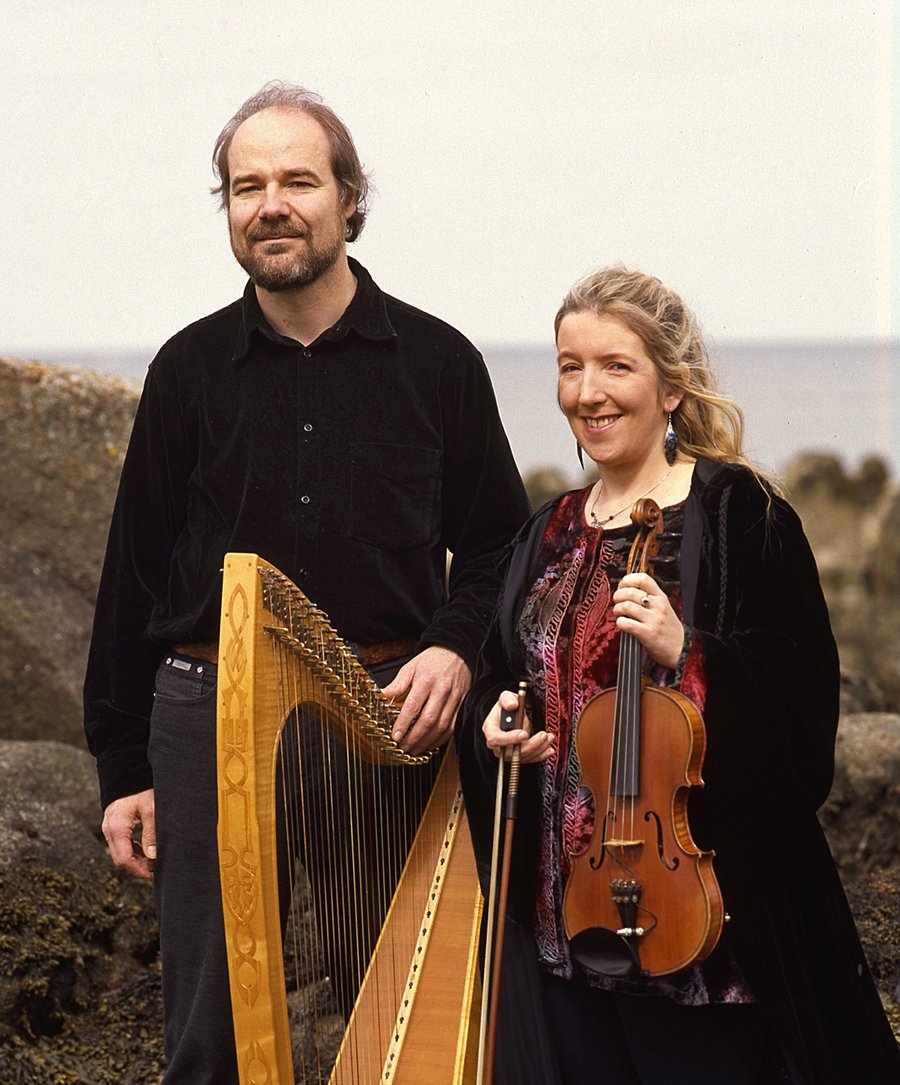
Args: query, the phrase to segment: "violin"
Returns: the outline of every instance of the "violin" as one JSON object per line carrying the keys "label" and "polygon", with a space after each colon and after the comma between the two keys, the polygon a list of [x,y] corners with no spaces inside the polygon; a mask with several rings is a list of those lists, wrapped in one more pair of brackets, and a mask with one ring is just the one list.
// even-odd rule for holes
{"label": "violin", "polygon": [[[581,771],[580,783],[592,792],[596,822],[592,839],[582,853],[570,854],[571,868],[563,898],[564,928],[574,957],[590,969],[608,975],[667,975],[706,958],[718,942],[725,919],[723,900],[713,869],[714,851],[701,851],[693,841],[688,824],[687,805],[690,788],[702,786],[701,770],[707,741],[703,719],[691,701],[677,691],[654,686],[641,672],[642,645],[634,635],[622,632],[617,684],[587,702],[576,724],[575,745]],[[650,572],[664,522],[660,509],[652,499],[644,498],[635,503],[630,518],[640,529],[629,554],[627,572]]]}

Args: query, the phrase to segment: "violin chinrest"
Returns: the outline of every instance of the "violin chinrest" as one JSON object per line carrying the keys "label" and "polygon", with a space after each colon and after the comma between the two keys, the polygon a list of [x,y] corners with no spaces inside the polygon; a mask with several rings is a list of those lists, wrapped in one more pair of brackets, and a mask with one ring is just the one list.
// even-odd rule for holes
{"label": "violin chinrest", "polygon": [[610,976],[635,976],[640,974],[641,969],[636,947],[631,941],[617,934],[611,929],[600,927],[590,927],[581,931],[570,940],[570,948],[572,955],[578,962],[591,971]]}

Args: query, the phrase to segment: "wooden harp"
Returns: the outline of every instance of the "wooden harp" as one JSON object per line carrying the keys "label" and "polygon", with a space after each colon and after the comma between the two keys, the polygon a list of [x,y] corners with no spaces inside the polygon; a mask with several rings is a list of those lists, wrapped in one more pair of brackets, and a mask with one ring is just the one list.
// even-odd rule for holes
{"label": "wooden harp", "polygon": [[[396,712],[329,623],[290,580],[255,554],[228,554],[225,561],[218,680],[218,846],[235,1039],[241,1085],[279,1085],[326,1081],[333,1085],[464,1085],[475,1080],[480,999],[477,958],[481,900],[452,749],[444,760],[419,823],[398,833],[377,801],[380,778],[414,778],[421,758],[409,758],[389,737]],[[337,837],[337,856],[325,862],[327,891],[319,889],[315,945],[328,927],[339,954],[356,943],[368,956],[360,971],[360,985],[345,1023],[338,1017],[334,1046],[291,1042],[283,940],[284,908],[279,906],[279,840],[291,820],[301,836],[311,827],[310,860]],[[378,882],[389,882],[381,933],[359,937],[346,924],[370,913],[369,891]],[[335,964],[294,961],[294,975],[302,974],[301,1002],[330,987],[325,975]],[[296,779],[283,767],[287,744],[290,759],[304,760],[311,741],[321,743],[307,759],[318,782],[313,796],[302,772]],[[278,815],[281,791],[301,792],[291,814]],[[304,737],[286,744],[287,722],[300,728]],[[336,799],[326,778],[332,772],[342,780]],[[352,858],[349,885],[341,880],[348,853]],[[406,850],[396,858],[398,838]],[[339,813],[337,829],[328,819]]]}

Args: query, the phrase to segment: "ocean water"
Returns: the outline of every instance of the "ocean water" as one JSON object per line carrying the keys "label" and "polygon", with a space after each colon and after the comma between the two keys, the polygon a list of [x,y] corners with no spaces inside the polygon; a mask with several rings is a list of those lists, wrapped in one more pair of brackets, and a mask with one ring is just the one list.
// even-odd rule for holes
{"label": "ocean water", "polygon": [[[711,359],[722,391],[736,401],[745,412],[745,450],[749,457],[777,474],[800,452],[817,451],[835,454],[851,472],[866,455],[881,455],[895,475],[900,471],[900,342],[798,342],[724,342],[710,345]],[[573,486],[582,480],[573,438],[555,400],[556,364],[551,342],[544,347],[483,347],[504,423],[522,474],[544,467],[555,467]],[[45,362],[80,366],[142,380],[154,351],[109,350],[95,351],[29,351],[29,356]]]}
{"label": "ocean water", "polygon": [[[869,342],[734,342],[711,345],[710,356],[721,391],[737,402],[745,414],[745,454],[776,475],[800,452],[817,451],[835,454],[850,472],[868,455],[881,455],[895,475],[900,471],[900,345]],[[499,348],[485,352],[504,422],[522,472],[544,465],[558,466],[574,483],[581,478],[573,437],[556,404],[556,362],[553,346],[542,349]]]}

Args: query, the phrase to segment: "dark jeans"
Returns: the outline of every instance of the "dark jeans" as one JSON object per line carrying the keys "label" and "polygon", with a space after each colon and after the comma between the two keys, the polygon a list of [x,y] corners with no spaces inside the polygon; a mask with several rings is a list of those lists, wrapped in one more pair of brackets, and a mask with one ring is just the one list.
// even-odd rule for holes
{"label": "dark jeans", "polygon": [[[165,1047],[168,1065],[164,1085],[237,1085],[237,1075],[217,852],[216,705],[216,666],[170,654],[159,666],[151,724],[150,757],[154,778],[158,849],[154,880],[161,944]],[[325,954],[339,1006],[344,1012],[352,1005],[360,972],[360,958],[341,953],[347,929],[361,926],[366,949],[377,931],[389,893],[373,894],[367,884],[357,897],[365,903],[365,915],[355,915],[345,898],[340,900],[339,921],[323,924],[334,936],[326,939]],[[313,841],[311,847],[295,849],[308,868],[314,901],[321,907],[336,899],[331,887],[338,873]],[[378,792],[387,807],[395,806],[408,792],[392,787],[393,778],[409,769],[381,770],[388,782]],[[372,673],[379,685],[387,682],[403,661]],[[343,821],[329,823],[329,835],[341,836]],[[280,839],[296,838],[281,822]],[[359,857],[351,849],[337,848],[356,863]],[[418,811],[404,811],[410,824],[418,821]],[[289,895],[280,879],[285,906]],[[311,754],[303,770],[314,768]],[[291,788],[298,786],[298,776],[290,781]],[[365,864],[353,868],[365,872]],[[338,810],[348,805],[337,801]]]}
{"label": "dark jeans", "polygon": [[217,855],[216,714],[216,666],[169,655],[159,666],[151,724],[149,752],[154,779],[158,853],[153,879],[160,930],[165,1047],[168,1062],[165,1085],[237,1085],[237,1075]]}

